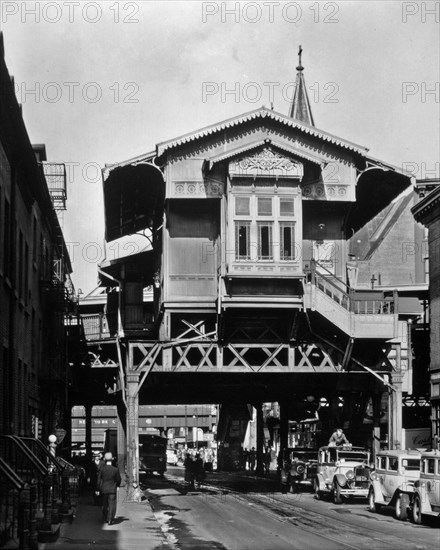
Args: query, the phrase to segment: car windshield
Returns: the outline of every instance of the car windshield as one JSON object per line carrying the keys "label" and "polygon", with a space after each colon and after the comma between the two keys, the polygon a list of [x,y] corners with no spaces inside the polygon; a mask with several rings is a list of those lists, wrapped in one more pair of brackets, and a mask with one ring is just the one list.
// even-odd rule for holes
{"label": "car windshield", "polygon": [[299,460],[310,460],[317,459],[317,453],[315,452],[309,452],[305,451],[307,452],[300,452],[292,453],[292,459],[295,459],[296,456]]}
{"label": "car windshield", "polygon": [[416,459],[405,459],[402,461],[402,465],[405,470],[409,470],[413,471],[421,469],[420,468],[420,460]]}
{"label": "car windshield", "polygon": [[367,461],[368,459],[368,455],[367,453],[357,452],[342,452],[342,451],[338,453],[338,459],[342,461],[342,460],[349,461]]}

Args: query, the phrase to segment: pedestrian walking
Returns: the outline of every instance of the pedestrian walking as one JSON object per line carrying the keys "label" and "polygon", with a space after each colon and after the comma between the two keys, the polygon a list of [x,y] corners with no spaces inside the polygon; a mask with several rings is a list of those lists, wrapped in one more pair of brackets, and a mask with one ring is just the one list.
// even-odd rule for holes
{"label": "pedestrian walking", "polygon": [[256,454],[255,447],[252,447],[251,451],[249,453],[249,468],[251,472],[253,472],[255,468],[256,460]]}
{"label": "pedestrian walking", "polygon": [[248,470],[250,468],[249,463],[250,452],[246,447],[243,452],[244,458],[243,456],[244,466],[244,470]]}
{"label": "pedestrian walking", "polygon": [[194,478],[197,483],[199,490],[201,486],[205,479],[205,472],[203,464],[203,461],[199,453],[197,453],[195,458],[194,465]]}
{"label": "pedestrian walking", "polygon": [[192,456],[188,453],[187,453],[184,461],[185,475],[185,480],[189,485],[189,489],[194,489],[195,472],[194,463]]}
{"label": "pedestrian walking", "polygon": [[286,495],[289,490],[291,483],[291,464],[290,455],[287,448],[283,450],[281,457],[280,482],[281,480],[281,492]]}
{"label": "pedestrian walking", "polygon": [[271,452],[269,447],[267,447],[263,458],[264,460],[264,466],[265,474],[268,475],[269,473],[271,458]]}
{"label": "pedestrian walking", "polygon": [[112,461],[113,457],[111,452],[106,452],[104,458],[105,464],[100,469],[98,475],[98,489],[102,497],[102,503],[103,521],[111,525],[114,521],[116,513],[117,503],[117,490],[121,483],[121,476],[118,468],[112,465]]}
{"label": "pedestrian walking", "polygon": [[89,469],[88,482],[92,490],[93,499],[95,505],[101,505],[101,497],[99,493],[98,486],[98,477],[100,468],[104,465],[104,461],[102,459],[102,454],[98,451],[93,451],[93,459]]}

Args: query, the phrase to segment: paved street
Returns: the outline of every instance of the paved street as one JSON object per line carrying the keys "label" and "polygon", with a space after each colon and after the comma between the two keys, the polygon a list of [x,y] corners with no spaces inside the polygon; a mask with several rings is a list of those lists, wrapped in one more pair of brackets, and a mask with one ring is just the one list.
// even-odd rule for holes
{"label": "paved street", "polygon": [[270,478],[257,478],[248,474],[210,473],[205,487],[190,491],[183,480],[183,467],[169,467],[165,477],[141,475],[141,484],[146,498],[141,502],[129,502],[124,488],[119,490],[116,522],[111,526],[102,523],[100,507],[94,506],[90,494],[83,494],[73,524],[62,524],[60,538],[54,543],[40,544],[39,550],[84,550],[92,548],[102,548],[106,550],[163,550],[184,549],[193,550],[226,549],[230,550],[341,549],[377,550],[382,549],[431,550],[440,546],[440,522],[422,526],[395,520],[390,510],[375,514],[368,512],[366,503],[361,501],[336,506],[329,500],[316,501],[308,489],[295,494],[282,495],[277,489],[277,484],[273,472]]}
{"label": "paved street", "polygon": [[233,476],[229,474],[210,474],[206,486],[200,490],[188,491],[183,480],[183,469],[170,467],[165,480],[154,477],[145,477],[142,481],[156,517],[170,545],[181,548],[266,549],[296,548],[301,549],[335,548],[369,549],[395,548],[404,549],[433,549],[440,545],[440,525],[416,526],[408,522],[398,522],[392,516],[391,510],[378,514],[368,512],[366,503],[361,501],[336,506],[328,500],[316,501],[310,491],[293,494],[283,495],[277,491],[275,480],[262,480],[247,476]]}

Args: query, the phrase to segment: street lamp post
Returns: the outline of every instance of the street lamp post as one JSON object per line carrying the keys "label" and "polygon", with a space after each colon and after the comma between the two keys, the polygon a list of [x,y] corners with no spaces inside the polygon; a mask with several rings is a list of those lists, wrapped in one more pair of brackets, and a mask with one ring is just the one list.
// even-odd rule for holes
{"label": "street lamp post", "polygon": [[194,417],[196,425],[195,432],[195,441],[194,441],[196,449],[198,450],[198,422],[197,409],[195,409],[195,413],[197,414],[193,414],[193,419]]}
{"label": "street lamp post", "polygon": [[185,405],[185,449],[189,448],[188,447],[188,431],[187,414],[187,405]]}

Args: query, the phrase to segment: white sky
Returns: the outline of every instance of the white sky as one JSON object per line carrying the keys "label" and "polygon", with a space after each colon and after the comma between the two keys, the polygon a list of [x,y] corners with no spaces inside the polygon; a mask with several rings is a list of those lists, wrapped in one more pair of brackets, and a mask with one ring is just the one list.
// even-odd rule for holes
{"label": "white sky", "polygon": [[[154,149],[155,144],[264,105],[270,107],[270,87],[263,83],[274,82],[274,109],[286,114],[296,72],[298,44],[302,44],[304,71],[316,127],[369,148],[372,155],[401,167],[405,163],[414,163],[417,177],[439,176],[440,2],[385,1],[287,2],[242,2],[125,1],[75,2],[2,2],[0,6],[8,69],[15,78],[18,99],[23,105],[23,115],[32,143],[46,143],[48,160],[70,163],[67,210],[64,216],[64,233],[71,252],[74,285],[87,293],[97,284],[97,263],[103,259],[103,215],[102,184],[95,167],[124,160]],[[203,86],[213,92],[203,100]],[[223,92],[236,88],[238,97]],[[237,13],[224,13],[238,4]],[[94,101],[98,90],[101,97]]]}

